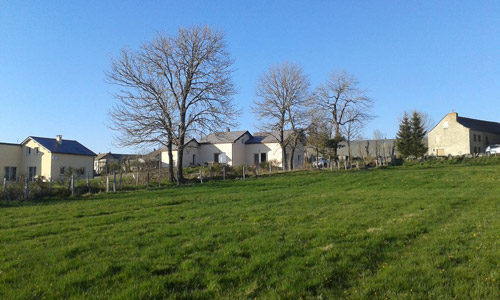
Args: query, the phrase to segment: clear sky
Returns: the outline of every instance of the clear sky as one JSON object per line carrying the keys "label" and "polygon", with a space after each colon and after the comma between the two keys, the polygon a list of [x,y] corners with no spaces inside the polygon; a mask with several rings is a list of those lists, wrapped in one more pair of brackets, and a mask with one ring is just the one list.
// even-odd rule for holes
{"label": "clear sky", "polygon": [[375,129],[381,130],[388,137],[393,137],[397,130],[399,118],[405,110],[417,109],[428,113],[435,122],[453,109],[463,116],[500,122],[500,1],[199,1],[0,1],[0,142],[20,142],[29,135],[52,137],[60,133],[65,138],[78,140],[95,152],[130,152],[134,150],[120,148],[113,141],[114,132],[109,129],[108,111],[114,101],[112,94],[114,87],[105,83],[105,71],[109,69],[111,58],[117,56],[121,48],[136,48],[159,32],[174,34],[179,26],[206,24],[215,26],[226,33],[228,49],[235,61],[234,79],[238,92],[234,99],[243,112],[238,129],[255,130],[258,125],[249,108],[254,99],[257,78],[270,65],[286,60],[300,64],[309,75],[313,86],[318,86],[332,71],[346,70],[354,74],[375,101],[374,114],[378,116],[367,126],[364,136],[370,137]]}

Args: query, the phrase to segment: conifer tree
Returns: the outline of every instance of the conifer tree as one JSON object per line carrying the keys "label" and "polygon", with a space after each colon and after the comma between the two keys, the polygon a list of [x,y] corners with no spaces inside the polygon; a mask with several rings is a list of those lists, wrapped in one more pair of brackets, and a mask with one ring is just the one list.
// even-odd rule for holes
{"label": "conifer tree", "polygon": [[414,111],[412,116],[411,123],[411,153],[416,158],[424,156],[427,151],[427,148],[423,142],[423,138],[424,138],[426,133],[423,122],[422,117],[417,111]]}
{"label": "conifer tree", "polygon": [[405,111],[405,113],[399,127],[399,130],[397,134],[396,145],[398,151],[401,157],[402,157],[406,158],[412,154],[411,152],[412,136],[411,128],[412,128],[409,118],[408,114]]}

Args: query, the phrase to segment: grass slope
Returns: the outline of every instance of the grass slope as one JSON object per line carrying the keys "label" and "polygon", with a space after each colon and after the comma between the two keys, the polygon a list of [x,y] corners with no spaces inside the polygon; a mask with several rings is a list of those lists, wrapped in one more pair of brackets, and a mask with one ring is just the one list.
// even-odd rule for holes
{"label": "grass slope", "polygon": [[340,173],[318,172],[301,172],[243,181],[227,181],[160,190],[101,195],[88,199],[0,207],[0,298],[117,298],[292,298],[335,297],[358,298],[499,298],[500,285],[500,167],[496,165],[480,166],[449,166],[419,169],[400,168]]}

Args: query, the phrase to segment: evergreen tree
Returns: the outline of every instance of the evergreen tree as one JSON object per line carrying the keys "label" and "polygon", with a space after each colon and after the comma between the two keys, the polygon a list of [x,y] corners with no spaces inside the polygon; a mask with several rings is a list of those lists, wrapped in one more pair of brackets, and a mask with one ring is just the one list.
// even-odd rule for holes
{"label": "evergreen tree", "polygon": [[411,148],[410,154],[416,157],[416,158],[424,156],[427,151],[427,148],[423,142],[423,138],[424,138],[426,133],[422,119],[422,116],[416,111],[414,111],[412,116],[411,123],[411,145],[410,150]]}
{"label": "evergreen tree", "polygon": [[397,132],[396,146],[400,156],[406,158],[412,154],[411,147],[412,149],[412,134],[411,129],[412,127],[409,118],[408,114],[405,112],[404,116],[400,124],[398,134]]}

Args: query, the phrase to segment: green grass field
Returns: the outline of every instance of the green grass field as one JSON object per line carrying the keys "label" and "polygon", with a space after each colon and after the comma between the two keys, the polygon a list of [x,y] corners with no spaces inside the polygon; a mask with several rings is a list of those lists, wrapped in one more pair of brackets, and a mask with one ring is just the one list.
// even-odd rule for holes
{"label": "green grass field", "polygon": [[0,298],[166,298],[380,298],[500,298],[500,165],[458,165],[415,168],[403,167],[354,172],[303,171],[263,178],[214,182],[158,190],[99,195],[84,199],[2,205],[0,209]]}

